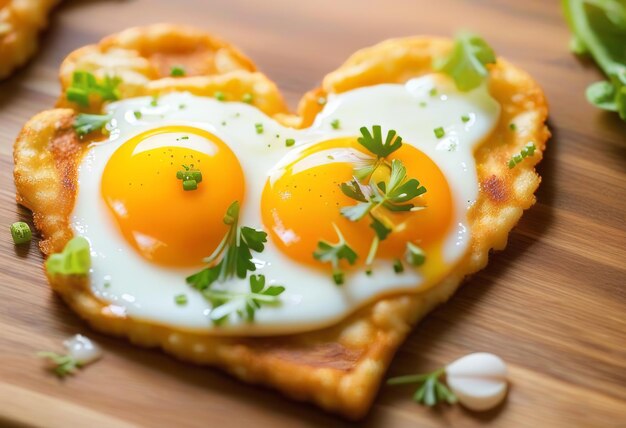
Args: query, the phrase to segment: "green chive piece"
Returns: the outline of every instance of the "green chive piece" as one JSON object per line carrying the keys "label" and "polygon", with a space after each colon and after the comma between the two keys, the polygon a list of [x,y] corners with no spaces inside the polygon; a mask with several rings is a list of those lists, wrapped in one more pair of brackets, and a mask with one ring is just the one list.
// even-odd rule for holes
{"label": "green chive piece", "polygon": [[332,128],[336,130],[340,128],[340,123],[339,119],[334,119],[330,124]]}
{"label": "green chive piece", "polygon": [[421,101],[420,103],[419,101],[419,106],[423,108],[425,108],[427,105],[427,103],[423,101]]}
{"label": "green chive piece", "polygon": [[290,147],[294,145],[295,143],[295,139],[291,138],[287,138],[289,139],[286,139],[285,143],[287,147]]}
{"label": "green chive piece", "polygon": [[509,169],[511,169],[515,167],[516,165],[515,161],[512,158],[510,161],[509,159],[508,165]]}
{"label": "green chive piece", "polygon": [[251,104],[253,101],[253,94],[251,93],[245,93],[242,97],[242,101],[245,103]]}
{"label": "green chive piece", "polygon": [[155,107],[158,105],[158,96],[156,95],[154,95],[151,100],[150,105],[150,106]]}
{"label": "green chive piece", "polygon": [[141,111],[134,111],[133,113],[135,118],[137,119],[141,119],[142,118],[142,114]]}
{"label": "green chive piece", "polygon": [[424,251],[418,246],[410,242],[407,242],[406,247],[405,259],[410,265],[415,267],[424,264],[426,259],[426,255]]}
{"label": "green chive piece", "polygon": [[258,134],[262,134],[264,131],[263,124],[261,123],[256,123],[255,126],[257,135]]}
{"label": "green chive piece", "polygon": [[219,101],[223,101],[227,98],[226,97],[224,93],[220,91],[216,91],[214,94],[214,97]]}
{"label": "green chive piece", "polygon": [[469,115],[463,115],[461,118],[462,122],[464,122],[465,123],[470,121],[470,119]]}
{"label": "green chive piece", "polygon": [[367,268],[369,269],[366,269],[365,273],[367,276],[371,276],[372,274],[373,273],[371,268]]}
{"label": "green chive piece", "polygon": [[180,104],[178,108],[181,110],[185,109],[186,108],[186,104]]}
{"label": "green chive piece", "polygon": [[401,273],[404,271],[404,267],[402,263],[399,259],[395,259],[393,264],[393,268],[395,273]]}
{"label": "green chive piece", "polygon": [[320,97],[317,99],[317,103],[320,105],[325,105],[327,103],[327,99],[324,97]]}
{"label": "green chive piece", "polygon": [[12,237],[15,244],[22,244],[30,242],[32,238],[32,233],[30,228],[28,224],[24,222],[14,222],[10,228]]}
{"label": "green chive piece", "polygon": [[434,133],[437,138],[440,139],[445,135],[445,132],[443,128],[441,127],[439,127],[434,129]]}
{"label": "green chive piece", "polygon": [[434,87],[429,91],[429,95],[432,96],[436,96],[438,92],[437,88],[434,88]]}
{"label": "green chive piece", "polygon": [[510,130],[515,131],[517,130],[517,127],[515,123],[510,123],[509,126]]}
{"label": "green chive piece", "polygon": [[185,305],[188,303],[188,299],[187,295],[183,294],[179,294],[174,297],[175,303],[178,305]]}
{"label": "green chive piece", "polygon": [[344,281],[344,276],[343,272],[334,272],[333,275],[333,279],[336,285],[343,285]]}
{"label": "green chive piece", "polygon": [[185,191],[196,190],[197,188],[197,182],[194,180],[184,180],[183,183],[183,188]]}
{"label": "green chive piece", "polygon": [[181,66],[172,66],[171,70],[170,71],[170,75],[173,77],[178,77],[185,76],[186,73],[184,68]]}

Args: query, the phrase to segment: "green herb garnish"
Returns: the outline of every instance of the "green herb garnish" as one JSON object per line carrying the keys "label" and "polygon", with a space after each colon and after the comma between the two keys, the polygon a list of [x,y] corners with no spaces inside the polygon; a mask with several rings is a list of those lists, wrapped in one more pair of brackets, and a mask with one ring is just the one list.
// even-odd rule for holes
{"label": "green herb garnish", "polygon": [[135,118],[137,119],[141,119],[142,117],[142,112],[140,111],[134,111],[133,113]]}
{"label": "green herb garnish", "polygon": [[159,106],[158,105],[159,96],[157,95],[153,95],[150,102],[150,106],[155,107]]}
{"label": "green herb garnish", "polygon": [[515,155],[510,159],[507,166],[511,169],[521,162],[525,157],[533,156],[536,149],[535,143],[528,143],[520,152],[520,153]]}
{"label": "green herb garnish", "polygon": [[74,374],[78,368],[79,368],[83,365],[69,354],[60,354],[53,352],[45,351],[37,352],[37,356],[41,358],[45,358],[51,361],[54,365],[52,368],[55,374],[61,378],[71,374]]}
{"label": "green herb garnish", "polygon": [[264,128],[262,123],[256,123],[255,125],[256,133],[258,134],[262,134],[264,132]]}
{"label": "green herb garnish", "polygon": [[289,139],[286,139],[285,143],[287,147],[290,147],[294,145],[295,143],[295,139],[291,138],[287,138]]}
{"label": "green herb garnish", "polygon": [[68,101],[74,102],[84,107],[88,107],[90,102],[91,95],[99,96],[102,101],[111,101],[119,99],[119,92],[117,88],[121,82],[121,79],[117,77],[105,76],[104,81],[99,83],[97,82],[96,78],[92,73],[84,71],[75,71],[72,76],[72,80],[71,84],[66,91],[66,97]]}
{"label": "green herb garnish", "polygon": [[30,242],[32,238],[32,233],[30,228],[28,224],[24,222],[16,222],[11,225],[10,229],[13,240],[15,244],[22,244]]}
{"label": "green herb garnish", "polygon": [[224,101],[226,99],[226,95],[223,93],[225,92],[217,91],[214,93],[214,97],[219,101]]}
{"label": "green herb garnish", "polygon": [[387,380],[387,385],[401,385],[417,383],[421,385],[414,394],[413,399],[417,402],[431,407],[441,402],[446,402],[449,404],[453,404],[457,402],[457,397],[444,383],[440,381],[440,377],[445,374],[445,368],[441,368],[430,373],[418,375],[411,375],[394,377]]}
{"label": "green herb garnish", "polygon": [[62,252],[50,255],[46,261],[45,265],[47,273],[50,275],[60,274],[65,275],[87,275],[91,266],[91,258],[89,242],[84,237],[76,236],[68,242]]}
{"label": "green herb garnish", "polygon": [[354,264],[358,256],[356,252],[352,249],[346,241],[343,235],[337,226],[333,224],[339,240],[334,245],[326,241],[319,241],[316,250],[313,254],[313,257],[317,260],[330,263],[332,267],[334,282],[338,285],[342,285],[344,282],[344,274],[340,267],[340,260],[346,260],[350,265]]}
{"label": "green herb garnish", "polygon": [[252,260],[251,251],[262,252],[264,248],[264,243],[268,240],[265,232],[248,227],[238,227],[240,206],[236,200],[228,208],[223,221],[229,228],[228,232],[218,246],[210,256],[204,259],[210,266],[186,278],[186,282],[201,291],[209,288],[215,281],[222,282],[234,277],[246,278],[248,272],[256,271],[256,267]]}
{"label": "green herb garnish", "polygon": [[516,131],[517,129],[517,125],[514,123],[510,123],[509,125],[509,129],[512,131]]}
{"label": "green herb garnish", "polygon": [[407,242],[406,247],[405,258],[406,262],[415,267],[419,266],[424,264],[426,258],[425,253],[420,247],[410,242]]}
{"label": "green herb garnish", "polygon": [[[177,179],[182,180],[183,188],[186,191],[192,190],[196,190],[198,185],[202,180],[202,173],[197,169],[191,168],[194,166],[182,165],[184,169],[177,171],[176,176]],[[185,136],[180,139],[189,139]]]}
{"label": "green herb garnish", "polygon": [[626,121],[626,2],[618,0],[562,0],[562,5],[568,22],[573,34],[573,38],[570,47],[575,54],[582,55],[590,55],[602,70],[609,80],[593,83],[587,88],[586,95],[589,102],[602,109],[617,112],[622,120]]}
{"label": "green herb garnish", "polygon": [[101,115],[95,114],[88,114],[80,113],[74,118],[73,126],[78,136],[82,137],[83,136],[95,131],[98,131],[104,128],[108,122],[112,119],[112,114],[105,114]]}
{"label": "green herb garnish", "polygon": [[170,76],[174,77],[178,77],[185,76],[186,72],[183,66],[177,65],[173,66],[172,65],[170,72]]}
{"label": "green herb garnish", "polygon": [[487,64],[493,64],[497,61],[494,52],[490,46],[479,36],[471,33],[460,33],[456,36],[454,47],[447,57],[437,59],[434,64],[435,69],[447,74],[453,78],[457,87],[461,91],[467,91],[477,88],[488,76]]}
{"label": "green herb garnish", "polygon": [[470,116],[468,115],[463,115],[461,118],[462,122],[466,123],[470,121]]}
{"label": "green herb garnish", "polygon": [[209,288],[202,291],[203,296],[212,303],[212,308],[210,314],[210,319],[216,324],[223,324],[232,314],[236,314],[244,320],[248,322],[254,322],[256,311],[262,306],[275,305],[280,303],[280,295],[285,291],[285,287],[278,285],[268,285],[264,275],[251,275],[249,279],[250,287],[250,292],[234,292],[223,290],[216,290]]}
{"label": "green herb garnish", "polygon": [[186,294],[179,294],[174,297],[174,300],[177,305],[186,305],[188,302],[188,298]]}
{"label": "green herb garnish", "polygon": [[251,93],[244,93],[242,97],[242,102],[250,104],[253,102],[253,94]]}
{"label": "green herb garnish", "polygon": [[336,130],[340,128],[340,123],[339,119],[333,119],[330,124],[332,128],[332,129]]}
{"label": "green herb garnish", "polygon": [[439,127],[434,129],[434,133],[437,138],[440,139],[445,135],[445,132],[443,128],[441,127]]}

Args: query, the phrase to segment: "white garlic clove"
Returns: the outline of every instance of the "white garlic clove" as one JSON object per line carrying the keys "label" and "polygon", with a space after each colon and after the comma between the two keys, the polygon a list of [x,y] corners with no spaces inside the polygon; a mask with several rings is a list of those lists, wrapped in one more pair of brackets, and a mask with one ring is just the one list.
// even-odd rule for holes
{"label": "white garlic clove", "polygon": [[507,367],[503,360],[494,354],[486,353],[472,353],[453,362],[446,367],[446,382],[461,404],[471,410],[482,411],[490,409],[498,405],[506,397],[507,387]]}
{"label": "white garlic clove", "polygon": [[78,362],[83,365],[88,364],[97,360],[102,357],[102,351],[99,346],[83,335],[78,334],[62,342],[70,355]]}

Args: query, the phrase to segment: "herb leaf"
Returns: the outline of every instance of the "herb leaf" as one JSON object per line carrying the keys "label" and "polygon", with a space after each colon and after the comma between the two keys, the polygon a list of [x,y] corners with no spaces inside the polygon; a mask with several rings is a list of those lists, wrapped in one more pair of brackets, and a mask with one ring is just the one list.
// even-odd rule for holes
{"label": "herb leaf", "polygon": [[60,274],[65,275],[88,275],[91,264],[90,244],[84,237],[76,236],[67,243],[62,252],[51,254],[46,261],[45,265],[47,273],[50,275]]}
{"label": "herb leaf", "polygon": [[396,131],[392,130],[388,131],[385,141],[383,143],[381,127],[380,125],[374,125],[372,128],[372,133],[365,127],[359,128],[362,136],[357,139],[358,142],[372,153],[376,155],[380,158],[384,158],[400,148],[402,144],[402,139],[400,136],[396,136]]}
{"label": "herb leaf", "polygon": [[413,396],[414,401],[427,406],[431,407],[441,402],[446,402],[449,404],[453,404],[457,402],[457,398],[453,392],[442,382],[438,379],[445,373],[444,367],[427,374],[401,376],[388,379],[387,385],[400,385],[416,383],[420,384]]}
{"label": "herb leaf", "polygon": [[256,271],[256,267],[252,260],[253,259],[251,250],[259,253],[264,250],[264,245],[267,240],[267,233],[246,226],[239,228],[238,224],[239,218],[239,204],[236,200],[228,208],[223,221],[229,228],[228,232],[213,253],[203,261],[212,265],[186,278],[186,282],[199,290],[206,290],[216,281],[222,282],[233,277],[246,278],[248,272]]}
{"label": "herb leaf", "polygon": [[65,355],[47,351],[42,351],[37,353],[38,357],[47,359],[53,364],[52,369],[57,376],[62,377],[75,373],[77,369],[81,367],[81,363],[75,359],[75,358],[68,354]]}
{"label": "herb leaf", "polygon": [[94,131],[102,130],[108,122],[112,119],[112,114],[105,114],[101,115],[97,114],[90,114],[80,113],[74,118],[73,126],[77,134],[81,137]]}
{"label": "herb leaf", "polygon": [[105,76],[104,81],[100,83],[97,82],[96,78],[92,73],[85,71],[74,71],[71,84],[66,91],[66,96],[68,100],[76,103],[84,107],[88,107],[90,102],[90,96],[93,94],[99,96],[102,101],[111,101],[119,99],[119,92],[117,88],[121,82],[121,79],[117,77]]}
{"label": "herb leaf", "polygon": [[495,54],[491,47],[478,35],[470,33],[459,33],[456,38],[454,47],[448,57],[436,60],[434,66],[435,69],[451,76],[454,80],[457,87],[460,91],[467,91],[477,88],[488,76],[487,64],[492,64],[496,62]]}
{"label": "herb leaf", "polygon": [[264,275],[251,275],[249,279],[250,288],[250,292],[246,293],[240,293],[208,288],[202,292],[204,297],[212,303],[212,309],[210,315],[211,320],[216,324],[220,324],[226,321],[232,314],[236,314],[249,323],[254,321],[256,311],[265,305],[274,305],[280,303],[279,296],[285,291],[285,287],[277,285],[266,285],[266,280]]}
{"label": "herb leaf", "polygon": [[316,251],[313,253],[313,257],[318,261],[331,263],[333,271],[333,279],[338,286],[344,283],[344,275],[339,265],[340,260],[346,260],[351,265],[353,265],[358,257],[357,253],[349,246],[341,232],[337,226],[333,224],[339,240],[336,244],[332,244],[326,241],[319,241]]}

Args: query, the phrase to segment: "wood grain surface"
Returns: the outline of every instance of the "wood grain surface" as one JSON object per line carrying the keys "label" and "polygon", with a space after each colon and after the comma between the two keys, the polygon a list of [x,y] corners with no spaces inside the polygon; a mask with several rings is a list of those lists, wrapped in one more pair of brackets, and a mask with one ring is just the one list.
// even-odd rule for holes
{"label": "wood grain surface", "polygon": [[[131,425],[167,427],[270,426],[341,426],[348,423],[308,405],[292,402],[273,392],[237,382],[215,370],[185,365],[159,352],[141,349],[91,331],[47,287],[35,239],[28,248],[14,247],[7,227],[17,219],[32,223],[29,213],[15,204],[12,174],[12,144],[23,123],[36,113],[51,106],[58,94],[57,67],[67,52],[129,26],[165,21],[191,24],[220,35],[243,49],[282,89],[293,107],[302,94],[355,50],[390,37],[417,34],[451,35],[463,27],[480,32],[499,53],[530,72],[545,89],[550,103],[550,126],[554,134],[538,172],[544,177],[534,205],[510,236],[508,249],[493,256],[488,267],[468,281],[452,300],[421,323],[398,353],[388,373],[394,375],[431,370],[471,351],[496,352],[510,364],[511,389],[507,400],[498,409],[477,415],[458,406],[426,409],[411,402],[411,387],[383,387],[363,426],[399,427],[406,426],[603,427],[626,426],[626,125],[615,116],[601,112],[584,102],[584,88],[601,76],[593,64],[575,59],[567,50],[568,35],[557,1],[543,0],[432,0],[270,1],[235,0],[223,1],[181,0],[67,1],[55,12],[36,59],[0,86],[0,227],[5,228],[0,237],[0,426],[9,425],[114,427]],[[79,331],[101,342],[106,352],[104,360],[63,382],[43,370],[43,364],[33,356],[37,350],[60,348],[60,340]]]}

